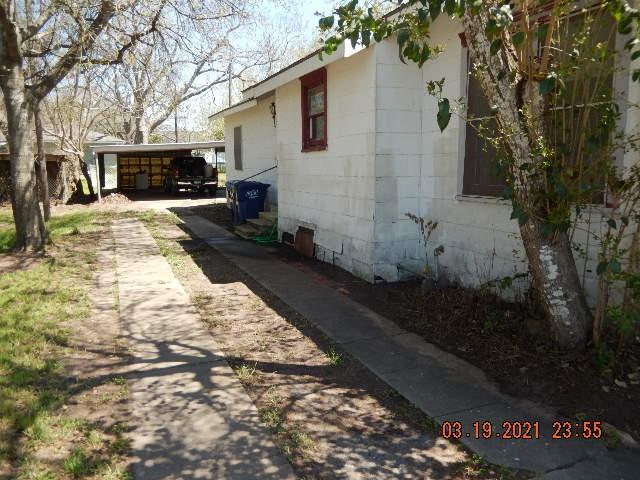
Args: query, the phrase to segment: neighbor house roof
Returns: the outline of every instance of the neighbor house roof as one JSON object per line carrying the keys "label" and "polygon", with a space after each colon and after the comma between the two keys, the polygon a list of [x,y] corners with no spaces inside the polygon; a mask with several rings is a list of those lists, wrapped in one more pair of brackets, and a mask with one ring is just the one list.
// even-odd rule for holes
{"label": "neighbor house roof", "polygon": [[[85,142],[85,146],[95,144],[120,144],[124,143],[124,140],[99,132],[91,131],[87,134],[87,138]],[[60,140],[58,136],[45,132],[43,136],[46,147],[47,153],[65,155],[66,153],[59,148]],[[0,150],[4,150],[7,144],[4,134],[0,133]]]}
{"label": "neighbor house roof", "polygon": [[126,142],[119,138],[106,134],[100,132],[90,131],[87,136],[86,142],[87,144],[102,143],[117,143],[121,144]]}

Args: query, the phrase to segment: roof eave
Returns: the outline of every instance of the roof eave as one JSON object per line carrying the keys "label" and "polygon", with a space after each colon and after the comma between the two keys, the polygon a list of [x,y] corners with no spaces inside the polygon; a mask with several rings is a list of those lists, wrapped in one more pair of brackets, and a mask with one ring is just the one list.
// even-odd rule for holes
{"label": "roof eave", "polygon": [[320,57],[321,50],[317,50],[297,62],[295,62],[269,77],[243,91],[244,95],[256,98],[260,97],[293,80],[295,80],[313,71],[350,56],[364,49],[363,45],[357,45],[353,47],[348,43],[342,43],[334,53],[330,55],[324,54]]}
{"label": "roof eave", "polygon": [[208,117],[211,120],[224,117],[252,108],[257,105],[258,101],[257,99],[269,95],[277,88],[293,80],[300,78],[306,74],[354,54],[365,48],[359,45],[354,48],[349,45],[342,44],[334,54],[330,55],[323,55],[321,60],[319,56],[320,50],[316,50],[311,54],[289,65],[278,72],[256,84],[243,90],[243,96],[248,99],[237,103],[225,109],[219,111]]}
{"label": "roof eave", "polygon": [[223,118],[230,115],[252,108],[257,105],[258,101],[254,98],[247,98],[249,99],[237,103],[225,109],[219,111],[213,114],[208,117],[209,120],[214,120],[218,118]]}

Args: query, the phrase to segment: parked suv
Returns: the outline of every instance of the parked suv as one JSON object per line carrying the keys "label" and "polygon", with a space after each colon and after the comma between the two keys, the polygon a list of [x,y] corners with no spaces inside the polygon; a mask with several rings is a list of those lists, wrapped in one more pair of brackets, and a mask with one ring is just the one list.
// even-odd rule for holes
{"label": "parked suv", "polygon": [[218,184],[218,174],[217,169],[207,163],[203,157],[190,157],[184,157],[174,158],[166,170],[163,181],[163,187],[166,192],[176,194],[181,190],[187,190],[195,192],[206,193],[211,196],[215,196]]}

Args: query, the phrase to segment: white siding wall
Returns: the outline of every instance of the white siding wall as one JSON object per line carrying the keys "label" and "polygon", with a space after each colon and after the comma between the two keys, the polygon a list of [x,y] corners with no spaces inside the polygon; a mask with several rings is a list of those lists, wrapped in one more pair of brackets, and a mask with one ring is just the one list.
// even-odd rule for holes
{"label": "white siding wall", "polygon": [[[438,221],[438,225],[431,238],[433,242],[429,249],[441,244],[445,249],[439,260],[447,276],[468,285],[475,285],[506,276],[526,269],[516,221],[509,220],[512,207],[495,199],[485,199],[462,197],[465,122],[454,115],[447,129],[441,133],[436,122],[436,100],[425,93],[423,97],[423,153],[422,164],[420,214],[425,218]],[[433,38],[445,44],[445,52],[422,70],[423,84],[428,81],[446,78],[444,95],[453,100],[466,95],[466,52],[462,47],[458,34],[462,29],[460,24],[444,18],[434,25]]]}
{"label": "white siding wall", "polygon": [[[243,179],[276,165],[276,130],[274,126],[269,108],[270,104],[276,99],[273,95],[258,101],[258,105],[250,109],[225,117],[225,155],[228,180]],[[270,184],[267,197],[268,205],[277,205],[277,168],[251,179],[257,181]],[[235,170],[233,133],[236,126],[242,126],[242,170]]]}
{"label": "white siding wall", "polygon": [[369,49],[327,66],[327,151],[301,152],[301,93],[299,80],[291,81],[276,90],[277,106],[279,221],[279,230],[294,233],[299,226],[307,226],[315,231],[316,253],[319,259],[336,264],[368,280],[373,280],[372,256],[373,246],[373,220],[375,185],[374,160],[374,117],[375,85],[374,52]]}

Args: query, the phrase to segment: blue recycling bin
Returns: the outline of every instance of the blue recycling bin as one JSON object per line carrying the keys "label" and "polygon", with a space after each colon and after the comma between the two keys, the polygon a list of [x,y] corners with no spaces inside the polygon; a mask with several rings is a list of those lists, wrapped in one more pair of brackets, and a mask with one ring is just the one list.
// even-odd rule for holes
{"label": "blue recycling bin", "polygon": [[234,224],[240,224],[245,222],[249,218],[258,218],[259,212],[264,211],[264,205],[267,191],[270,185],[259,182],[251,181],[240,181],[235,184],[234,220]]}

